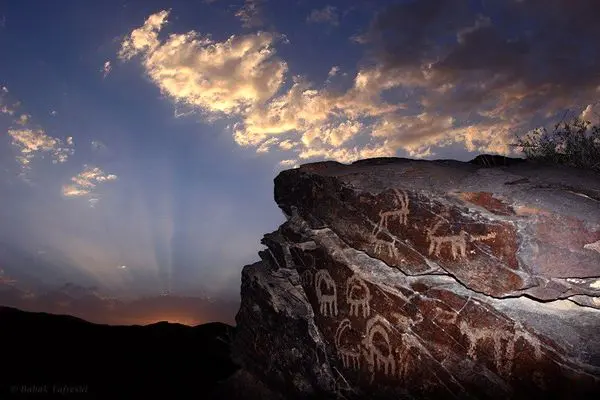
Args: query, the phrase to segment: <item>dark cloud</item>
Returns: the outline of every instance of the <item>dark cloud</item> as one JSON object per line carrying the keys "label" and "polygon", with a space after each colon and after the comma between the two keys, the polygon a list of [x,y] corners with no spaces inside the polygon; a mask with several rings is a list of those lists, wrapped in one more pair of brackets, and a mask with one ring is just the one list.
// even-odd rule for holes
{"label": "dark cloud", "polygon": [[511,115],[530,116],[534,113],[558,112],[563,107],[584,106],[598,95],[597,89],[600,84],[600,24],[596,23],[600,11],[600,2],[595,0],[568,1],[564,0],[482,0],[475,2],[456,0],[423,0],[394,5],[380,12],[372,23],[366,38],[375,45],[377,61],[392,74],[396,71],[409,72],[420,78],[413,81],[415,85],[438,90],[427,95],[425,101],[433,108],[447,108],[448,112],[467,112],[475,106],[485,114],[501,117]]}
{"label": "dark cloud", "polygon": [[379,55],[387,66],[409,66],[417,63],[433,61],[441,49],[441,45],[437,40],[454,34],[461,28],[467,25],[470,17],[470,11],[466,1],[458,0],[423,0],[394,5],[390,6],[379,13],[373,22],[369,31],[366,36],[366,40],[381,46]]}
{"label": "dark cloud", "polygon": [[338,13],[336,7],[330,6],[328,5],[321,9],[315,9],[311,11],[307,18],[307,22],[312,23],[325,23],[330,24],[334,26],[339,26],[339,18]]}

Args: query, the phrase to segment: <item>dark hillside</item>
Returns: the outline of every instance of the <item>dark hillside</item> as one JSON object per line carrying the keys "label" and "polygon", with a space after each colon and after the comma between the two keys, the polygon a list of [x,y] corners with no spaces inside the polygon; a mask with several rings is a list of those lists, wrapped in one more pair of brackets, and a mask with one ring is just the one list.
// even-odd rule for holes
{"label": "dark hillside", "polygon": [[[211,323],[192,327],[164,322],[143,326],[118,326],[98,325],[70,316],[26,312],[6,307],[0,307],[0,340],[3,345],[2,356],[3,373],[0,377],[1,390],[0,397],[20,395],[39,397],[34,391],[58,395],[70,391],[74,392],[71,396],[82,398],[202,398],[213,390],[217,382],[228,377],[237,369],[229,357],[229,343],[234,331],[233,327],[220,323]],[[79,390],[85,392],[85,396],[75,396]]]}

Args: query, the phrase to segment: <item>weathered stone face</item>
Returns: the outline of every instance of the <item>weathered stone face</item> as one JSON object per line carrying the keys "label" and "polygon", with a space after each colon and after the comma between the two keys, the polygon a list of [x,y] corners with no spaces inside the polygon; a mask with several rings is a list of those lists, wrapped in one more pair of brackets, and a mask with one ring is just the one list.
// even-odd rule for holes
{"label": "weathered stone face", "polygon": [[343,394],[347,398],[454,398],[525,398],[544,394],[560,398],[577,398],[600,392],[600,191],[600,177],[572,175],[567,185],[547,170],[525,163],[488,169],[475,164],[384,159],[362,161],[349,166],[329,162],[309,165],[282,172],[275,180],[275,200],[290,218],[276,231],[262,240],[268,249],[260,253],[263,262],[244,268],[241,309],[237,317],[239,334],[236,347],[239,361],[256,376],[296,397]]}

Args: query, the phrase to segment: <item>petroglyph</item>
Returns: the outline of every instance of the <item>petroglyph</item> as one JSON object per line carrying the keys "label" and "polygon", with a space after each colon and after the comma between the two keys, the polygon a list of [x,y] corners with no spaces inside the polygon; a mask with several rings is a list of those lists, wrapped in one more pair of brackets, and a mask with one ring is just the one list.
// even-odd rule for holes
{"label": "petroglyph", "polygon": [[458,235],[454,235],[434,237],[429,238],[431,242],[429,250],[429,254],[435,253],[439,258],[441,249],[443,244],[448,243],[451,245],[451,252],[453,259],[456,259],[459,251],[462,257],[466,257],[466,237],[467,233],[463,230],[461,230]]}
{"label": "petroglyph", "polygon": [[511,378],[515,354],[515,345],[520,338],[534,350],[534,356],[539,360],[542,356],[541,345],[538,339],[522,329],[515,324],[515,332],[511,333],[505,330],[485,328],[474,328],[469,326],[465,321],[461,321],[459,325],[460,332],[467,337],[469,343],[468,356],[477,361],[477,355],[476,351],[479,343],[485,340],[489,340],[493,342],[494,346],[494,364],[498,372],[506,378]]}
{"label": "petroglyph", "polygon": [[351,324],[350,320],[346,318],[347,319],[342,320],[340,324],[336,330],[335,337],[335,345],[337,349],[338,356],[341,358],[344,368],[350,368],[354,370],[360,370],[360,350],[354,349],[347,347],[343,344],[341,340],[344,334],[347,330],[351,329]]}
{"label": "petroglyph", "polygon": [[415,320],[405,315],[393,312],[391,315],[396,321],[396,326],[403,330],[409,329],[414,326],[420,324],[424,319],[423,315],[418,311],[417,311]]}
{"label": "petroglyph", "polygon": [[370,315],[370,305],[369,303],[372,297],[369,289],[365,282],[356,275],[353,275],[347,279],[346,288],[346,293],[347,303],[349,304],[350,308],[349,312],[350,316],[359,316],[359,310],[362,306],[362,315],[364,319]]}
{"label": "petroglyph", "polygon": [[303,271],[300,276],[301,280],[301,283],[305,286],[312,284],[314,277],[314,272],[308,269],[304,271]]}
{"label": "petroglyph", "polygon": [[393,237],[391,242],[387,241],[377,238],[373,237],[372,242],[374,245],[374,253],[381,253],[386,252],[390,257],[394,257],[399,258],[400,256],[396,243],[399,243],[397,239]]}
{"label": "petroglyph", "polygon": [[582,247],[585,249],[593,250],[600,253],[600,240],[597,241],[592,243],[586,244]]}
{"label": "petroglyph", "polygon": [[[319,305],[321,314],[325,316],[337,316],[338,312],[337,305],[337,290],[335,282],[329,273],[326,269],[319,269],[315,276],[315,290]],[[324,289],[331,293],[323,293]]]}
{"label": "petroglyph", "polygon": [[394,193],[394,202],[399,208],[395,210],[381,211],[379,213],[380,219],[378,224],[374,229],[372,233],[375,236],[384,229],[388,230],[388,223],[391,218],[398,218],[401,225],[406,225],[408,220],[408,216],[410,212],[409,205],[409,199],[407,194],[396,189],[393,189]]}
{"label": "petroglyph", "polygon": [[[396,189],[393,189],[394,193],[394,198],[393,200],[398,209],[378,212],[380,217],[379,221],[371,233],[371,243],[373,244],[375,253],[387,253],[391,257],[399,258],[400,255],[396,246],[399,241],[395,236],[389,233],[388,222],[393,218],[398,218],[401,225],[407,225],[410,212],[409,206],[410,202],[407,194]],[[387,241],[377,237],[378,234],[384,230],[388,231],[388,235],[391,237],[392,241]]]}
{"label": "petroglyph", "polygon": [[[420,344],[414,336],[408,333],[403,333],[401,337],[402,346],[396,349],[396,353],[398,354],[397,371],[397,376],[401,381],[406,382],[408,377],[408,374],[411,369],[411,361],[415,362],[416,361],[420,360],[420,353],[419,355],[418,350],[421,346]],[[417,357],[416,355],[417,360],[414,360],[415,356],[413,354],[413,349],[417,349]]]}
{"label": "petroglyph", "polygon": [[397,374],[399,379],[403,382],[406,381],[407,376],[410,369],[410,363],[409,363],[411,355],[409,347],[403,347],[397,349],[398,355],[398,370]]}
{"label": "petroglyph", "polygon": [[439,321],[446,324],[455,324],[458,316],[458,313],[454,311],[449,311],[443,310],[439,308],[436,308],[435,312],[435,316],[432,318],[432,322]]}
{"label": "petroglyph", "polygon": [[[379,315],[376,315],[367,321],[365,337],[361,342],[365,348],[363,350],[371,376],[371,383],[374,381],[375,373],[381,371],[387,376],[391,376],[395,375],[395,370],[396,366],[389,335],[389,330],[387,321]],[[380,335],[384,342],[384,344],[378,347],[374,342],[375,335]],[[385,352],[382,352],[381,346],[385,347]]]}
{"label": "petroglyph", "polygon": [[308,265],[307,268],[313,269],[317,268],[316,267],[315,259],[313,255],[309,253],[306,253],[309,259],[310,260]]}
{"label": "petroglyph", "polygon": [[496,238],[497,234],[496,232],[491,232],[485,235],[470,235],[470,239],[469,239],[471,242],[476,241],[483,241]]}
{"label": "petroglyph", "polygon": [[439,220],[433,227],[425,229],[426,233],[426,237],[430,244],[428,251],[429,255],[433,254],[437,257],[439,257],[443,245],[447,243],[450,244],[450,248],[453,259],[456,260],[459,252],[462,257],[466,257],[467,231],[462,230],[456,235],[446,235],[444,236],[435,234],[443,221]]}

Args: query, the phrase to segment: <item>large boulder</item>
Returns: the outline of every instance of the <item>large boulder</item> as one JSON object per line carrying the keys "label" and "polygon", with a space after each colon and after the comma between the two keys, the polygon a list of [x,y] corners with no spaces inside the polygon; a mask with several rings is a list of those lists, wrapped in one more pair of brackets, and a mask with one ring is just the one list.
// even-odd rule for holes
{"label": "large boulder", "polygon": [[524,398],[579,398],[600,394],[600,175],[590,172],[485,155],[468,163],[449,160],[430,161],[389,158],[363,160],[347,165],[334,162],[313,163],[279,173],[275,180],[275,200],[288,218],[278,230],[263,237],[267,249],[258,253],[263,261],[244,267],[242,275],[242,304],[236,319],[238,332],[233,346],[236,361],[266,384],[292,398]]}

